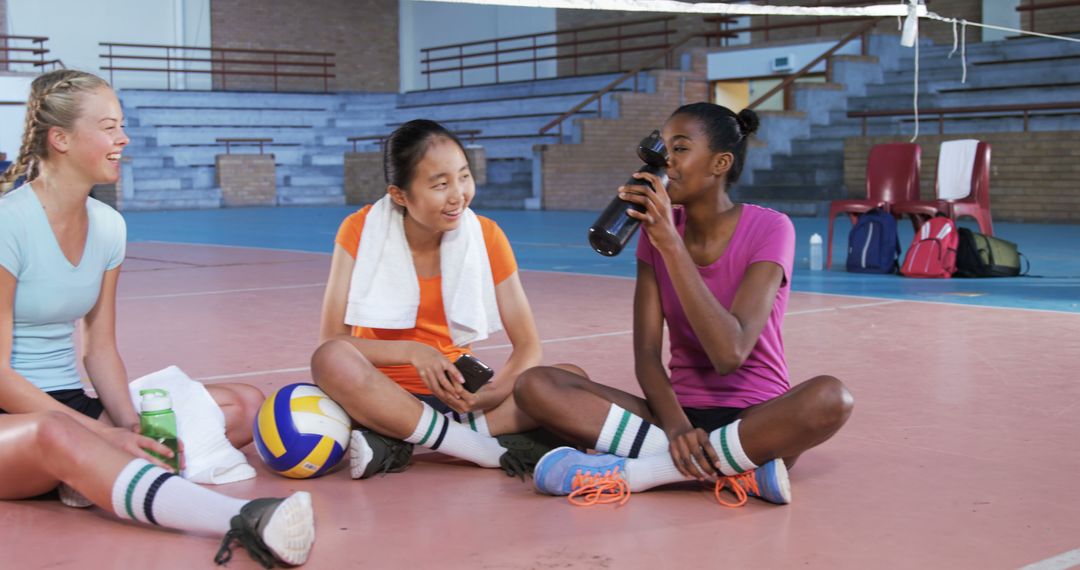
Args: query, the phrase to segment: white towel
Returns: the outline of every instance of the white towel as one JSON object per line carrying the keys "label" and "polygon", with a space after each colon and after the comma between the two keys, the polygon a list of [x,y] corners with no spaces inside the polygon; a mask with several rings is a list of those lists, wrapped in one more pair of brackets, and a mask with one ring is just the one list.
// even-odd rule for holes
{"label": "white towel", "polygon": [[193,380],[176,366],[171,366],[165,369],[142,377],[128,384],[136,410],[140,410],[140,390],[154,388],[166,390],[172,402],[172,408],[176,416],[178,438],[183,442],[186,465],[182,475],[193,482],[205,484],[223,484],[253,478],[256,474],[254,468],[248,464],[243,453],[233,447],[225,435],[225,416],[203,384]]}
{"label": "white towel", "polygon": [[965,198],[970,194],[975,157],[979,141],[972,139],[945,141],[941,144],[937,172],[938,198],[942,200],[959,200]]}
{"label": "white towel", "polygon": [[[388,194],[374,204],[366,216],[352,275],[345,318],[345,324],[372,328],[407,329],[415,327],[420,300],[419,283],[404,228],[404,210],[392,201]],[[441,282],[444,306],[452,340],[457,347],[483,340],[502,329],[490,264],[479,219],[473,211],[467,208],[458,228],[443,235],[440,247]]]}

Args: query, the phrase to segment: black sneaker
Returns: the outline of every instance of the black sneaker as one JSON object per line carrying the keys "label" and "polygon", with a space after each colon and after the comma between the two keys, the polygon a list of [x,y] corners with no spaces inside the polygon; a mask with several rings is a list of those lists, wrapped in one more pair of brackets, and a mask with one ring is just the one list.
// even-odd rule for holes
{"label": "black sneaker", "polygon": [[547,453],[556,448],[566,446],[573,446],[560,437],[543,428],[539,428],[526,432],[500,435],[495,438],[507,450],[500,458],[500,466],[508,476],[520,478],[524,481],[526,475],[532,474],[538,461]]}
{"label": "black sneaker", "polygon": [[306,562],[315,538],[313,514],[310,495],[306,492],[297,492],[287,498],[266,498],[250,501],[242,507],[239,514],[233,517],[230,522],[231,529],[227,532],[214,559],[219,566],[231,561],[233,543],[238,542],[256,562],[268,569],[279,563],[286,566],[297,566]]}
{"label": "black sneaker", "polygon": [[397,439],[387,437],[370,430],[353,430],[350,435],[349,456],[350,475],[354,479],[364,479],[380,473],[390,473],[404,471],[409,467],[414,445]]}

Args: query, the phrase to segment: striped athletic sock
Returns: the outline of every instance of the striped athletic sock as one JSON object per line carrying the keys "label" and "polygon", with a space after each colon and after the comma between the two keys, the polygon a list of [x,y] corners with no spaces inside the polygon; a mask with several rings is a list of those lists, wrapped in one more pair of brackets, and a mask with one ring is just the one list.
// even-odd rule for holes
{"label": "striped athletic sock", "polygon": [[464,425],[457,423],[438,413],[429,404],[421,403],[423,407],[422,413],[414,431],[405,441],[433,450],[437,450],[452,456],[467,460],[483,467],[494,468],[499,466],[499,459],[506,451],[493,436],[476,433]]}
{"label": "striped athletic sock", "polygon": [[482,435],[491,436],[484,412],[483,411],[469,412],[464,414],[454,411],[449,411],[446,415],[456,423],[466,426],[473,431]]}
{"label": "striped athletic sock", "polygon": [[[628,459],[626,465],[626,480],[632,492],[643,491],[661,485],[679,482],[688,480],[678,471],[669,454],[655,454],[634,459]],[[734,475],[758,468],[746,455],[742,448],[738,433],[739,419],[732,423],[715,430],[709,434],[709,440],[720,459],[721,471],[724,475]]]}
{"label": "striped athletic sock", "polygon": [[633,458],[661,453],[667,453],[669,448],[669,441],[664,432],[658,427],[650,423],[613,403],[610,408],[604,424],[594,447],[598,451],[624,457]]}
{"label": "striped athletic sock", "polygon": [[134,459],[122,469],[113,485],[112,504],[114,512],[121,518],[180,530],[218,535],[224,535],[230,528],[230,521],[248,501],[234,498],[205,489],[142,459]]}
{"label": "striped athletic sock", "polygon": [[657,486],[685,481],[689,480],[679,472],[670,455],[671,454],[655,454],[634,459],[627,459],[625,477],[632,492],[644,491]]}
{"label": "striped athletic sock", "polygon": [[721,472],[726,475],[735,475],[755,469],[759,467],[751,461],[743,450],[739,436],[738,429],[741,419],[731,423],[709,433],[709,440],[720,459]]}

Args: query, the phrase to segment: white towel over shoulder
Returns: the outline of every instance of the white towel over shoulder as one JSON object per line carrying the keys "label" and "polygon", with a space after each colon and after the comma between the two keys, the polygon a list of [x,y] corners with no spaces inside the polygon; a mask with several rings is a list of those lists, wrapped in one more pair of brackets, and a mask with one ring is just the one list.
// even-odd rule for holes
{"label": "white towel over shoulder", "polygon": [[[386,195],[372,206],[365,219],[350,285],[345,323],[352,326],[391,329],[407,329],[415,327],[420,300],[419,283],[404,230],[404,210]],[[443,300],[452,341],[457,347],[483,340],[502,329],[490,264],[479,219],[471,209],[465,209],[460,227],[443,235],[440,249],[441,281]]]}

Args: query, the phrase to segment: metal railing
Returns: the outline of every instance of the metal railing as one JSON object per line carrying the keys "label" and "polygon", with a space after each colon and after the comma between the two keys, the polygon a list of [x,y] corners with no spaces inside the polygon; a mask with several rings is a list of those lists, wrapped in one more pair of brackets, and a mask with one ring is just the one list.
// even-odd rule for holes
{"label": "metal railing", "polygon": [[264,145],[273,144],[273,138],[248,138],[226,137],[216,138],[217,143],[223,143],[226,148],[226,154],[231,154],[231,148],[233,145],[240,146],[258,146],[260,155],[264,154]]}
{"label": "metal railing", "polygon": [[[703,17],[703,22],[716,24],[717,28],[716,32],[707,32],[703,34],[707,39],[707,45],[711,45],[711,38],[717,38],[723,41],[723,45],[728,45],[727,40],[736,38],[741,33],[764,32],[762,41],[770,41],[770,31],[776,30],[811,27],[815,28],[814,36],[821,36],[823,26],[864,21],[870,19],[879,19],[871,16],[861,17],[834,17],[812,16],[813,21],[788,21],[777,23],[770,22],[770,15],[755,16],[760,19],[760,23],[740,28],[729,28],[730,24],[735,23],[734,18],[730,16],[709,16]],[[826,2],[819,0],[814,0],[803,5],[818,7],[840,7],[863,6],[868,4],[867,0],[830,0]],[[780,16],[786,18],[791,18],[794,16]]]}
{"label": "metal railing", "polygon": [[[432,47],[421,49],[422,74],[427,77],[427,89],[432,89],[432,75],[451,73],[458,73],[458,86],[465,86],[465,71],[493,68],[495,83],[501,83],[500,70],[505,67],[532,64],[532,80],[538,79],[538,66],[539,62],[569,60],[573,63],[570,76],[579,75],[580,60],[614,55],[614,68],[607,71],[623,71],[623,55],[634,53],[668,49],[669,37],[676,32],[669,25],[676,17],[663,17],[627,21],[610,24],[596,25]],[[596,44],[613,44],[614,47],[597,47]],[[449,64],[433,68],[431,64]],[[588,73],[600,73],[594,70]]]}
{"label": "metal railing", "polygon": [[729,26],[738,24],[739,20],[737,17],[729,16],[705,16],[702,21],[714,25],[715,29],[710,32],[702,32],[700,35],[706,39],[706,47],[712,47],[712,40],[716,39],[718,47],[726,47],[730,45],[729,40],[738,39],[738,32]]}
{"label": "metal railing", "polygon": [[48,65],[64,67],[59,59],[49,59],[50,50],[44,43],[49,41],[49,37],[0,34],[0,66],[7,69],[13,64],[29,65],[42,70]]}
{"label": "metal railing", "polygon": [[1023,12],[1030,12],[1029,19],[1029,24],[1028,31],[1038,31],[1036,28],[1036,15],[1039,11],[1053,9],[1069,7],[1076,7],[1080,6],[1080,0],[1062,0],[1055,2],[1036,4],[1034,0],[1028,0],[1028,4],[1023,4],[1015,8],[1016,11]]}
{"label": "metal railing", "polygon": [[812,68],[835,53],[856,37],[861,37],[864,50],[867,42],[866,36],[880,18],[874,18],[845,36],[833,46],[796,72],[785,77],[783,81],[747,106],[748,109],[754,109],[763,103],[775,94],[783,90],[785,94],[785,110],[789,107],[791,97],[790,90],[795,81],[809,73]]}
{"label": "metal railing", "polygon": [[329,92],[329,80],[336,76],[330,71],[335,65],[333,52],[322,52],[255,49],[102,42],[98,44],[108,51],[99,55],[106,62],[100,69],[109,71],[110,82],[113,82],[115,71],[165,73],[167,89],[172,90],[174,74],[209,74],[212,79],[212,89],[227,90],[229,78],[244,77],[271,78],[274,92],[279,91],[279,79],[294,78],[321,80],[323,92]]}
{"label": "metal railing", "polygon": [[[1033,103],[1027,104],[993,105],[966,107],[928,108],[922,108],[918,110],[919,115],[938,116],[939,134],[943,134],[946,116],[969,115],[978,115],[972,118],[998,118],[1014,116],[1020,113],[1023,117],[1024,132],[1028,132],[1031,112],[1042,111],[1064,111],[1075,110],[1080,112],[1080,103]],[[897,117],[914,116],[914,110],[908,109],[853,111],[847,113],[848,117],[862,119],[862,136],[868,136],[868,119],[875,117]]]}
{"label": "metal railing", "polygon": [[660,53],[631,70],[626,72],[555,119],[544,125],[539,131],[540,136],[557,125],[560,141],[563,133],[562,128],[563,122],[594,101],[598,101],[598,116],[602,116],[602,97],[616,88],[623,83],[632,78],[636,81],[634,91],[637,92],[637,78],[639,74],[663,59],[669,59],[675,51],[699,36],[695,34],[690,34],[682,38]]}

